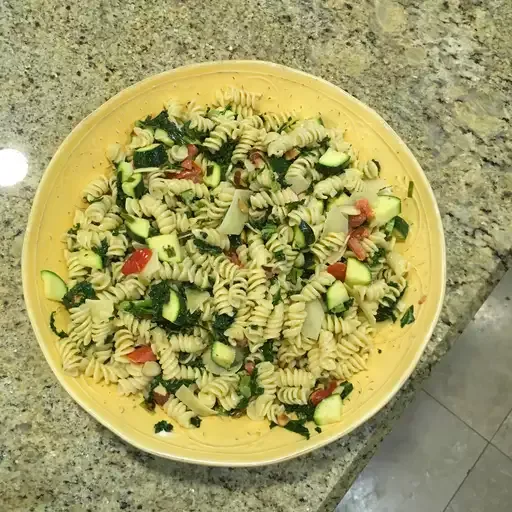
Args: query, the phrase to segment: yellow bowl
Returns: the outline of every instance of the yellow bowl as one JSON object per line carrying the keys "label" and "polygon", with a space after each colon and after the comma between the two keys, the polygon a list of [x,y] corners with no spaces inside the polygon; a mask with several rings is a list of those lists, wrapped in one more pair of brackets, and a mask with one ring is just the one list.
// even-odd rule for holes
{"label": "yellow bowl", "polygon": [[[232,61],[191,65],[154,76],[119,93],[80,123],[66,139],[53,158],[38,188],[28,223],[23,253],[23,288],[29,316],[41,348],[54,373],[67,391],[87,412],[126,441],[145,451],[171,459],[208,465],[251,466],[273,463],[295,457],[325,445],[345,435],[370,418],[389,401],[409,377],[430,338],[441,308],[445,284],[445,249],[441,220],[433,193],[421,168],[407,147],[381,117],[353,97],[326,81],[292,69],[270,63],[253,61]],[[310,440],[280,428],[270,430],[267,422],[254,422],[246,418],[209,417],[204,420],[200,429],[186,430],[176,427],[171,435],[163,437],[153,433],[153,424],[164,417],[163,413],[147,414],[134,398],[118,397],[116,387],[93,384],[87,377],[73,378],[63,374],[55,342],[57,337],[49,329],[49,316],[57,304],[45,299],[39,273],[44,268],[66,275],[61,236],[71,225],[75,209],[81,206],[80,193],[90,180],[109,170],[104,150],[110,143],[126,141],[133,123],[144,116],[158,113],[169,97],[206,103],[212,101],[214,91],[229,84],[263,93],[262,108],[266,110],[297,110],[307,117],[320,113],[328,126],[340,126],[347,129],[347,138],[360,152],[362,158],[378,158],[381,164],[383,178],[393,185],[397,194],[406,199],[409,180],[414,182],[413,198],[403,200],[405,218],[411,223],[411,231],[406,243],[398,245],[412,265],[405,302],[415,305],[416,322],[401,329],[399,325],[382,327],[376,338],[377,351],[370,360],[369,369],[352,379],[355,389],[345,404],[342,422],[325,427],[319,435],[313,432]],[[59,322],[66,321],[63,312]]]}

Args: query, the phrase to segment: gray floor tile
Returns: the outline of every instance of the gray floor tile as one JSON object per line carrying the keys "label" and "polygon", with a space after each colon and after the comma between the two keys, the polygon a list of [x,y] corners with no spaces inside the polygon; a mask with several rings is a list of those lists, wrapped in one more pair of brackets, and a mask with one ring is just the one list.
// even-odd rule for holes
{"label": "gray floor tile", "polygon": [[410,405],[391,433],[383,442],[376,454],[337,507],[336,512],[439,512],[444,509],[474,463],[485,447],[485,441],[451,413],[424,392],[420,391],[414,402]]}
{"label": "gray floor tile", "polygon": [[512,336],[512,271],[509,271],[479,311],[473,321],[456,342],[453,348],[434,370],[424,387],[432,395],[469,425],[486,438],[490,440],[512,407]]}
{"label": "gray floor tile", "polygon": [[505,420],[492,440],[492,443],[512,459],[512,410]]}
{"label": "gray floor tile", "polygon": [[512,510],[512,461],[493,446],[489,444],[484,453],[448,506],[445,512],[507,512]]}

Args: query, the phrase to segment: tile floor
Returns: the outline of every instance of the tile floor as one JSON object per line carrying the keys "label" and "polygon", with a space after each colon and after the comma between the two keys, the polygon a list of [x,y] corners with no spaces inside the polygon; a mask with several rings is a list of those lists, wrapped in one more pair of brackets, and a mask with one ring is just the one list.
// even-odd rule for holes
{"label": "tile floor", "polygon": [[445,358],[438,364],[424,386],[375,455],[336,508],[336,512],[512,512],[512,270],[510,270],[496,288]]}

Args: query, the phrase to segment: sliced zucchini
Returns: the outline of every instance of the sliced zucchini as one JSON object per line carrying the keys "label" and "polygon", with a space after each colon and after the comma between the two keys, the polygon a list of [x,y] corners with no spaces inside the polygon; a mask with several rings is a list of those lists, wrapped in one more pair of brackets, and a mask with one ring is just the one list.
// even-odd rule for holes
{"label": "sliced zucchini", "polygon": [[91,250],[84,250],[86,249],[78,251],[77,257],[79,262],[83,267],[101,270],[103,267],[103,265],[101,256]]}
{"label": "sliced zucchini", "polygon": [[317,425],[325,425],[339,422],[342,418],[342,400],[340,394],[334,394],[321,401],[316,407],[314,413],[314,420]]}
{"label": "sliced zucchini", "polygon": [[174,230],[172,233],[164,235],[160,235],[148,238],[146,241],[149,247],[157,252],[160,261],[167,262],[178,262],[182,261],[182,250],[178,239],[177,234]]}
{"label": "sliced zucchini", "polygon": [[135,168],[159,167],[168,161],[167,154],[163,145],[158,143],[157,143],[135,150],[133,156],[133,163]]}
{"label": "sliced zucchini", "polygon": [[390,220],[397,216],[401,213],[401,201],[398,197],[394,196],[386,196],[378,196],[376,202],[372,205],[373,209],[374,215],[373,223],[378,226],[383,226],[387,224]]}
{"label": "sliced zucchini", "polygon": [[61,301],[64,296],[67,292],[67,287],[64,281],[55,273],[51,271],[47,270],[42,270],[40,273],[43,282],[44,294],[46,298],[52,300],[57,301]]}
{"label": "sliced zucchini", "polygon": [[133,217],[129,216],[125,221],[126,226],[128,235],[134,240],[140,243],[146,243],[146,238],[148,238],[150,230],[150,224],[149,220],[140,218]]}
{"label": "sliced zucchini", "polygon": [[328,148],[326,152],[321,156],[316,166],[317,170],[318,170],[325,175],[331,175],[339,173],[343,170],[349,165],[350,161],[350,156],[345,153],[336,151],[332,148]]}
{"label": "sliced zucchini", "polygon": [[121,174],[121,181],[124,182],[128,180],[132,175],[134,171],[132,163],[123,161],[124,162],[119,163],[117,169]]}
{"label": "sliced zucchini", "polygon": [[311,245],[315,242],[315,235],[313,229],[305,221],[301,220],[300,224],[294,228],[294,238],[293,243],[296,248],[302,249]]}
{"label": "sliced zucchini", "polygon": [[175,324],[180,315],[184,313],[186,308],[185,303],[182,297],[175,291],[171,289],[169,301],[163,306],[162,311],[162,317]]}
{"label": "sliced zucchini", "polygon": [[347,268],[346,272],[345,283],[350,286],[357,285],[368,285],[371,281],[371,271],[367,265],[354,258],[347,258]]}
{"label": "sliced zucchini", "polygon": [[328,212],[335,206],[341,206],[345,205],[350,201],[350,197],[347,194],[343,193],[333,198],[329,198],[327,201],[327,206],[326,211]]}
{"label": "sliced zucchini", "polygon": [[220,342],[214,342],[211,349],[211,355],[213,362],[222,367],[226,369],[230,368],[233,364],[235,360],[236,354],[235,348]]}
{"label": "sliced zucchini", "polygon": [[386,235],[391,235],[392,231],[393,231],[396,217],[395,217],[392,219],[387,223],[386,224],[384,228],[384,233],[385,231]]}
{"label": "sliced zucchini", "polygon": [[139,198],[143,196],[144,190],[144,185],[143,181],[142,174],[136,173],[131,176],[125,180],[123,180],[122,187],[123,192],[128,196],[134,198]]}
{"label": "sliced zucchini", "polygon": [[409,230],[409,224],[402,217],[398,216],[394,218],[394,224],[392,232],[393,234],[398,240],[403,241],[407,238]]}
{"label": "sliced zucchini", "polygon": [[341,281],[335,281],[329,288],[326,293],[326,301],[328,309],[332,310],[336,308],[341,305],[349,299],[348,293],[344,285]]}
{"label": "sliced zucchini", "polygon": [[171,139],[166,131],[160,128],[156,128],[154,135],[154,139],[158,141],[163,143],[168,146],[173,146],[175,142]]}
{"label": "sliced zucchini", "polygon": [[214,188],[219,185],[221,180],[222,172],[220,165],[213,162],[208,164],[206,174],[203,179],[204,183],[210,188]]}

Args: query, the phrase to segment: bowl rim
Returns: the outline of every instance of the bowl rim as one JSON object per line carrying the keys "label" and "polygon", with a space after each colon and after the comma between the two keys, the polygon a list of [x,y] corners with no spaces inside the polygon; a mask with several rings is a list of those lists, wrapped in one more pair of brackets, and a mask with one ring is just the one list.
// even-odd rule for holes
{"label": "bowl rim", "polygon": [[32,312],[31,285],[28,275],[29,258],[28,249],[30,234],[37,223],[36,213],[44,201],[43,192],[44,186],[50,179],[50,175],[47,171],[66,149],[66,144],[73,134],[85,125],[100,117],[119,97],[148,83],[181,70],[208,70],[219,65],[245,66],[252,65],[283,70],[318,81],[354,102],[368,114],[376,119],[384,129],[391,135],[412,164],[418,171],[435,213],[434,224],[440,236],[439,245],[441,256],[440,267],[436,270],[441,273],[440,297],[432,320],[407,368],[381,401],[363,415],[348,429],[317,441],[310,439],[307,444],[288,454],[254,462],[231,460],[210,460],[206,457],[193,458],[186,456],[178,456],[149,448],[118,429],[84,402],[67,384],[65,378],[54,370],[52,365],[48,363],[57,379],[69,395],[90,415],[101,424],[126,442],[147,453],[175,461],[214,467],[257,467],[275,464],[296,458],[328,445],[349,434],[374,416],[391,401],[409,378],[416,367],[437,325],[444,301],[446,288],[446,251],[444,231],[438,205],[430,183],[415,156],[402,139],[378,112],[336,85],[322,78],[300,70],[268,61],[243,59],[245,60],[229,60],[209,61],[184,65],[152,75],[121,90],[98,107],[79,122],[60,144],[57,150],[46,167],[38,184],[26,226],[21,259],[23,292],[28,316],[38,343],[47,361],[49,360],[47,345]]}

